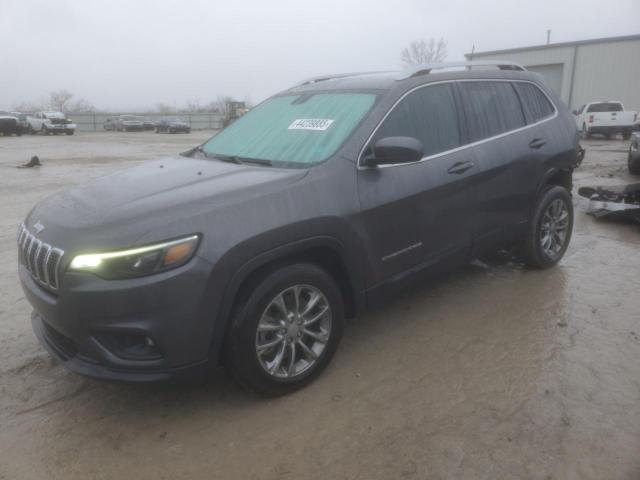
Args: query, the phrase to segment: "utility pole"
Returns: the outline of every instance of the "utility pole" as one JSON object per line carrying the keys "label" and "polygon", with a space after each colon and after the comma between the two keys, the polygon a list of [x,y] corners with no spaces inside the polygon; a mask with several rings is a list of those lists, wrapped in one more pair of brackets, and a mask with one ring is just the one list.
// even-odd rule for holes
{"label": "utility pole", "polygon": [[549,29],[547,29],[547,39],[546,44],[549,45],[550,43],[551,30]]}

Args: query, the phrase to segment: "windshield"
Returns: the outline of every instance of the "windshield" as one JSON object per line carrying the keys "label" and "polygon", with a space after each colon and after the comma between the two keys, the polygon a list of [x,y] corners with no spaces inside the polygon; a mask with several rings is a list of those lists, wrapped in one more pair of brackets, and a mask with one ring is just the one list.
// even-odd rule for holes
{"label": "windshield", "polygon": [[590,105],[588,112],[592,112],[596,113],[603,112],[620,112],[624,110],[621,104],[617,102],[609,102],[607,103],[598,103]]}
{"label": "windshield", "polygon": [[368,93],[320,93],[316,94],[296,95],[274,97],[264,102],[237,120],[202,146],[206,154],[228,156],[251,159],[267,160],[274,163],[301,166],[318,163],[326,159],[336,151],[374,104],[376,95]]}

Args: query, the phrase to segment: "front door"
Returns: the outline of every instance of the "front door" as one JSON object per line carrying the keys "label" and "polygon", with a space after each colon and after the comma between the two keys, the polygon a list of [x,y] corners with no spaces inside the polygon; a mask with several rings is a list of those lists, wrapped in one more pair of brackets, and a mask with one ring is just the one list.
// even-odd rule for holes
{"label": "front door", "polygon": [[476,188],[474,180],[479,169],[471,148],[460,148],[463,143],[454,88],[450,83],[423,86],[406,95],[391,111],[374,134],[369,146],[382,138],[396,136],[416,137],[424,145],[424,158],[411,164],[389,165],[360,169],[358,173],[358,189],[361,205],[361,218],[366,240],[368,259],[375,273],[369,288],[387,282],[456,254],[464,256],[470,249],[475,223]]}

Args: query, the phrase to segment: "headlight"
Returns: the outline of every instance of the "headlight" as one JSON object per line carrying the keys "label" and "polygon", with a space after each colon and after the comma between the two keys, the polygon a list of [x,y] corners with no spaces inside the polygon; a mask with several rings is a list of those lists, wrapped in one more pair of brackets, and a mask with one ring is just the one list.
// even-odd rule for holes
{"label": "headlight", "polygon": [[118,251],[78,255],[74,257],[69,266],[69,270],[76,271],[89,272],[106,279],[120,279],[138,277],[153,274],[181,266],[192,258],[196,250],[199,240],[199,235],[192,235],[188,237],[156,244]]}

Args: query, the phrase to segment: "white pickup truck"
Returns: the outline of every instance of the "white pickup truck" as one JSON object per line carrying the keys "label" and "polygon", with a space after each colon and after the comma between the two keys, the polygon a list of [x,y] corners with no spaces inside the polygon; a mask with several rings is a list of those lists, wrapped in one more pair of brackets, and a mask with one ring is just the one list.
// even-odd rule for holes
{"label": "white pickup truck", "polygon": [[588,138],[593,134],[603,134],[608,138],[620,132],[625,140],[630,138],[634,123],[637,118],[637,112],[631,111],[625,111],[622,103],[618,101],[600,101],[585,104],[578,110],[573,112],[575,116],[576,126],[581,133],[583,138]]}
{"label": "white pickup truck", "polygon": [[49,111],[43,111],[41,112],[37,112],[27,118],[29,126],[29,131],[32,133],[36,133],[40,132],[46,135],[53,133],[65,133],[72,136],[77,126],[61,112]]}

